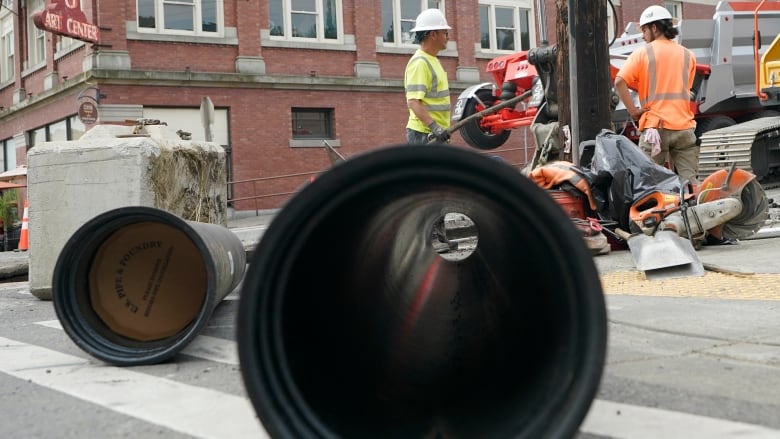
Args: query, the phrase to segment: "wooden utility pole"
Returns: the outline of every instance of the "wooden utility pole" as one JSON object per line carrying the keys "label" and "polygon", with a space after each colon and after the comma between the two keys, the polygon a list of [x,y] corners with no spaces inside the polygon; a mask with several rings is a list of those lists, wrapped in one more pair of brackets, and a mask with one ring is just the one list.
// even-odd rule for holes
{"label": "wooden utility pole", "polygon": [[[564,131],[564,127],[571,127],[570,89],[569,72],[570,68],[569,63],[569,21],[568,12],[570,0],[556,0],[557,19],[556,20],[556,43],[558,48],[557,55],[557,76],[558,118],[561,130],[561,145],[566,145],[570,136],[566,135]],[[577,160],[573,160],[570,153],[564,158],[578,165]]]}
{"label": "wooden utility pole", "polygon": [[[557,88],[559,100],[559,120],[564,141],[570,142],[570,155],[567,159],[579,165],[579,143],[588,140],[593,140],[602,128],[611,128],[611,118],[610,95],[612,84],[609,72],[609,59],[607,35],[607,3],[603,0],[555,0],[558,13],[556,23],[556,39],[558,47],[558,81]],[[567,140],[565,127],[569,127]]]}

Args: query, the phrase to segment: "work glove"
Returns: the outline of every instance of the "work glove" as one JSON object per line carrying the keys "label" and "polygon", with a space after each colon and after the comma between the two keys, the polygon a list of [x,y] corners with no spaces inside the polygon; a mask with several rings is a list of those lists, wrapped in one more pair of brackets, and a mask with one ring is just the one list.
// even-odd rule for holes
{"label": "work glove", "polygon": [[428,126],[431,132],[428,136],[428,141],[437,141],[443,143],[448,143],[451,137],[449,132],[438,124],[435,122],[433,122]]}

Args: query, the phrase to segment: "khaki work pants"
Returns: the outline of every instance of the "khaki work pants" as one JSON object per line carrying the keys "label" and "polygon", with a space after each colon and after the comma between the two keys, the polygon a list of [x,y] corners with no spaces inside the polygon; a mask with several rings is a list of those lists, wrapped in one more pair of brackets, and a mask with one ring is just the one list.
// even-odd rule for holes
{"label": "khaki work pants", "polygon": [[[698,183],[697,175],[698,175],[699,152],[700,148],[696,143],[696,138],[693,128],[685,130],[670,130],[658,128],[661,140],[661,153],[651,158],[658,164],[663,165],[667,160],[667,155],[669,156],[669,160],[671,167],[678,175],[683,182],[688,181],[694,184]],[[640,136],[639,146],[649,157],[653,146],[645,141],[645,132]]]}

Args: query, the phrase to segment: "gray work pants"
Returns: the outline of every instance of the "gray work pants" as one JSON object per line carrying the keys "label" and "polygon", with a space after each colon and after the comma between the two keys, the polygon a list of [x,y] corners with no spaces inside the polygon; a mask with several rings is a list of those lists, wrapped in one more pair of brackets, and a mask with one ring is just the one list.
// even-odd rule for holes
{"label": "gray work pants", "polygon": [[[693,128],[685,130],[671,130],[660,128],[658,130],[661,140],[661,153],[651,158],[659,165],[663,165],[667,158],[667,153],[670,157],[670,162],[674,170],[683,182],[688,181],[695,184],[698,183],[697,177],[699,168],[698,164],[700,147],[696,143],[696,138]],[[639,146],[649,156],[652,148],[652,144],[645,142],[645,135],[644,131],[640,137]]]}

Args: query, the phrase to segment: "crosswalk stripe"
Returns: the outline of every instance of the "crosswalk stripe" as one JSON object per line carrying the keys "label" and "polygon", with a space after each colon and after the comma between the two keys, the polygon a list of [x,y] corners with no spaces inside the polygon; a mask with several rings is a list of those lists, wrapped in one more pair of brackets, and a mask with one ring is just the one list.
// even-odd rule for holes
{"label": "crosswalk stripe", "polygon": [[82,358],[0,337],[0,372],[40,385],[142,420],[202,439],[243,438],[268,438],[267,434],[259,422],[249,401],[246,397],[227,394],[213,390],[180,383],[168,379],[155,377],[123,368],[93,364]]}
{"label": "crosswalk stripe", "polygon": [[695,438],[718,439],[734,438],[747,439],[780,439],[780,431],[756,425],[661,409],[620,403],[596,399],[593,403],[589,413],[579,430],[583,432],[617,438],[646,439],[688,439]]}
{"label": "crosswalk stripe", "polygon": [[[608,436],[612,438],[651,439],[662,437],[666,439],[685,438],[700,438],[714,439],[738,437],[748,439],[774,439],[780,437],[780,431],[756,425],[667,410],[595,399],[589,413],[581,427],[582,432]],[[196,357],[231,364],[238,364],[237,347],[233,341],[200,335],[181,352]],[[39,325],[62,330],[59,320],[38,321]]]}
{"label": "crosswalk stripe", "polygon": [[[235,342],[228,340],[203,335],[199,335],[194,339],[187,346],[182,349],[181,353],[206,360],[233,365],[239,365],[237,346]],[[48,320],[46,321],[40,321],[35,323],[41,326],[62,330],[62,326],[59,320]]]}

